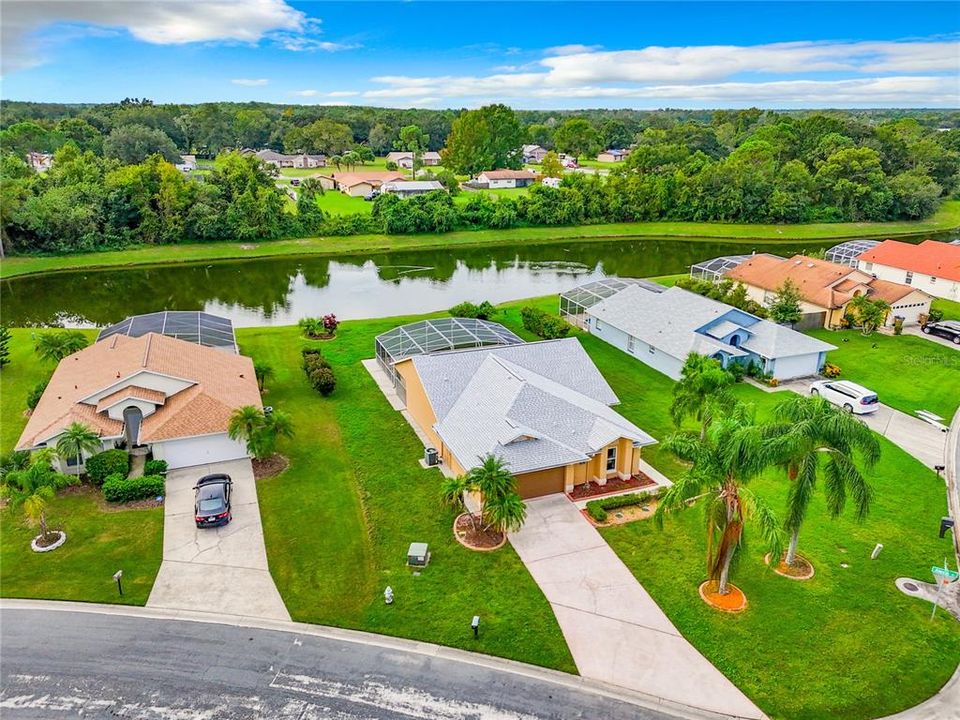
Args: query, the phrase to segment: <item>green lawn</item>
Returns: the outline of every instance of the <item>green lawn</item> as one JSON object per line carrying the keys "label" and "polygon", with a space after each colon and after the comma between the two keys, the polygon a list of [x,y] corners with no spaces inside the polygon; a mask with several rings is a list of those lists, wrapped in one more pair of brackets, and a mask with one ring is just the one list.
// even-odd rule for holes
{"label": "green lawn", "polygon": [[58,256],[19,256],[6,259],[0,267],[0,277],[6,278],[26,274],[58,270],[143,264],[147,265],[207,260],[317,254],[321,255],[398,250],[411,248],[428,249],[451,246],[468,246],[564,243],[574,241],[629,239],[648,237],[679,237],[712,242],[718,239],[749,244],[759,240],[839,240],[852,237],[894,236],[938,232],[960,227],[960,201],[946,201],[932,218],[917,222],[809,224],[805,225],[762,225],[680,222],[621,223],[558,227],[538,227],[501,230],[458,231],[440,235],[372,235],[279,240],[253,244],[236,242],[187,243],[167,246],[140,246],[114,251]]}
{"label": "green lawn", "polygon": [[[337,339],[320,345],[334,366],[339,386],[332,397],[324,400],[307,385],[299,366],[301,341],[296,328],[241,329],[238,334],[243,352],[271,363],[278,372],[264,401],[293,414],[299,439],[284,446],[292,465],[283,475],[260,483],[258,489],[271,572],[294,620],[343,626],[449,645],[574,672],[574,665],[549,605],[510,546],[492,553],[474,553],[457,544],[451,530],[454,513],[438,504],[439,472],[419,467],[423,447],[400,414],[392,410],[359,360],[372,355],[374,336],[400,322],[396,319],[342,323]],[[406,548],[413,540],[430,543],[432,563],[417,577],[405,565]],[[474,641],[468,624],[474,614],[481,616],[481,639]],[[397,598],[391,607],[383,603],[383,589],[390,584]]]}
{"label": "green lawn", "polygon": [[[0,534],[0,595],[7,597],[27,597],[143,605],[147,599],[162,558],[163,508],[105,512],[100,510],[91,495],[69,491],[50,502],[48,513],[51,526],[62,526],[68,536],[67,544],[52,552],[44,554],[33,553],[28,546],[37,531],[26,525],[20,513],[5,508],[0,514],[3,530]],[[33,353],[32,331],[12,328],[11,361],[0,373],[0,451],[10,452],[27,421],[23,414],[27,392],[52,372],[52,366],[41,365]],[[124,598],[119,597],[112,576],[119,568],[124,571]]]}
{"label": "green lawn", "polygon": [[373,203],[365,200],[361,197],[352,197],[336,190],[326,190],[323,195],[318,198],[318,204],[325,212],[336,215],[353,214],[370,214],[372,209]]}
{"label": "green lawn", "polygon": [[953,301],[945,299],[935,298],[931,304],[931,308],[941,310],[944,314],[944,319],[960,320],[960,302]]}
{"label": "green lawn", "polygon": [[893,336],[875,333],[868,337],[855,330],[836,331],[824,330],[812,330],[807,333],[839,348],[828,353],[828,361],[841,367],[841,378],[850,380],[877,392],[881,402],[911,415],[917,410],[927,410],[943,417],[947,425],[960,404],[960,352],[923,338],[909,335]]}
{"label": "green lawn", "polygon": [[[697,588],[704,578],[705,543],[702,514],[698,507],[668,522],[663,531],[644,521],[603,530],[602,534],[689,641],[773,718],[853,720],[887,715],[918,703],[935,693],[960,662],[960,632],[955,621],[942,615],[930,623],[930,606],[901,594],[892,583],[896,577],[909,576],[930,580],[929,567],[950,552],[948,542],[938,540],[935,531],[945,508],[944,488],[933,473],[882,437],[883,459],[871,479],[876,495],[870,518],[860,525],[848,516],[829,521],[821,496],[815,499],[801,537],[801,551],[815,563],[817,576],[804,584],[771,574],[761,563],[763,550],[758,539],[749,544],[732,579],[746,592],[750,605],[744,615],[728,616],[709,610],[698,597]],[[580,335],[582,343],[621,399],[617,410],[659,439],[673,430],[668,413],[673,381],[592,336]],[[785,504],[785,483],[775,472],[751,486],[779,511]],[[645,458],[664,473],[676,477],[683,470],[677,460],[655,446],[644,450]],[[742,384],[736,392],[764,415],[779,397]],[[868,558],[876,542],[886,545],[877,561]]]}

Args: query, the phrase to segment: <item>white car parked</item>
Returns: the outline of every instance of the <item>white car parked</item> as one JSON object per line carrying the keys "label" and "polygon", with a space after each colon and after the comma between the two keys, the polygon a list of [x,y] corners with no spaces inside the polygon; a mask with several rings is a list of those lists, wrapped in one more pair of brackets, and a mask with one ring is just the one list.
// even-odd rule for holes
{"label": "white car parked", "polygon": [[810,395],[820,395],[829,402],[842,408],[848,412],[856,414],[865,414],[877,411],[880,404],[876,393],[860,385],[844,380],[826,380],[813,383],[810,388]]}

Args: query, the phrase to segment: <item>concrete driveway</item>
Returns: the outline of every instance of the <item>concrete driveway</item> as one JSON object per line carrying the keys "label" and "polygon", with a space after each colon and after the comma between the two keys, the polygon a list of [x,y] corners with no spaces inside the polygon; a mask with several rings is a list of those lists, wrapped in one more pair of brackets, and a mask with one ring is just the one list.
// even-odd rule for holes
{"label": "concrete driveway", "polygon": [[[871,429],[887,438],[931,469],[935,466],[944,464],[947,434],[936,427],[916,417],[882,404],[876,412],[864,415],[858,415]],[[803,379],[782,384],[779,388],[788,389],[803,395],[809,395],[809,389],[814,379]],[[916,409],[923,409],[921,400]]]}
{"label": "concrete driveway", "polygon": [[511,534],[509,539],[550,603],[582,677],[624,687],[672,703],[743,718],[764,718],[763,713],[728,679],[688,643],[596,530],[564,495],[553,495],[527,501],[527,518],[520,532]]}
{"label": "concrete driveway", "polygon": [[[147,603],[148,607],[189,610],[281,620],[291,619],[269,573],[253,472],[250,461],[245,459],[169,471],[165,507],[163,561]],[[194,486],[199,478],[210,473],[226,473],[233,479],[232,521],[225,527],[198,529],[194,521]]]}

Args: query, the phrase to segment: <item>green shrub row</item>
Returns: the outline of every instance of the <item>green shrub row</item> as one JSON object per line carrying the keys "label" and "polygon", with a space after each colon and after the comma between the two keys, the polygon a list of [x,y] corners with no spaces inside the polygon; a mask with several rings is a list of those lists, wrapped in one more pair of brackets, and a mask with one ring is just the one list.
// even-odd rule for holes
{"label": "green shrub row", "polygon": [[524,328],[542,338],[547,339],[554,339],[566,337],[570,333],[572,326],[562,319],[537,308],[526,306],[521,309],[521,315]]}
{"label": "green shrub row", "polygon": [[119,475],[125,478],[129,471],[129,455],[125,450],[111,449],[99,453],[87,459],[85,463],[86,474],[95,485],[102,485],[107,478],[114,475]]}
{"label": "green shrub row", "polygon": [[152,476],[157,475],[163,475],[167,472],[168,466],[167,462],[165,460],[155,459],[145,461],[144,471],[144,475],[148,475]]}
{"label": "green shrub row", "polygon": [[586,505],[587,513],[597,522],[605,522],[609,516],[607,511],[625,507],[632,506],[641,504],[650,500],[650,496],[646,494],[631,493],[608,498],[589,501]]}
{"label": "green shrub row", "polygon": [[487,320],[495,314],[496,308],[488,301],[482,301],[479,305],[469,302],[463,302],[449,309],[449,315],[456,317],[469,318]]}
{"label": "green shrub row", "polygon": [[35,409],[49,382],[49,378],[38,383],[29,392],[26,399],[27,406],[31,411]]}
{"label": "green shrub row", "polygon": [[303,368],[308,380],[314,389],[325,397],[331,395],[336,386],[336,379],[330,364],[319,349],[307,348],[302,351],[303,361]]}
{"label": "green shrub row", "polygon": [[128,478],[119,474],[113,474],[104,481],[102,488],[105,499],[110,502],[130,502],[165,495],[165,478],[155,475],[146,475],[135,478]]}

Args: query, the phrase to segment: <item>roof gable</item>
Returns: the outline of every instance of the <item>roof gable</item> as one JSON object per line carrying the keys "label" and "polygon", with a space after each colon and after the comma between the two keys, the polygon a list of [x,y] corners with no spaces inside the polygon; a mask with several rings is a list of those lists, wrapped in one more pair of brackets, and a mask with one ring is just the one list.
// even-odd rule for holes
{"label": "roof gable", "polygon": [[888,240],[860,255],[859,261],[879,264],[955,281],[960,281],[960,245],[933,240],[926,240],[918,245],[892,240]]}

